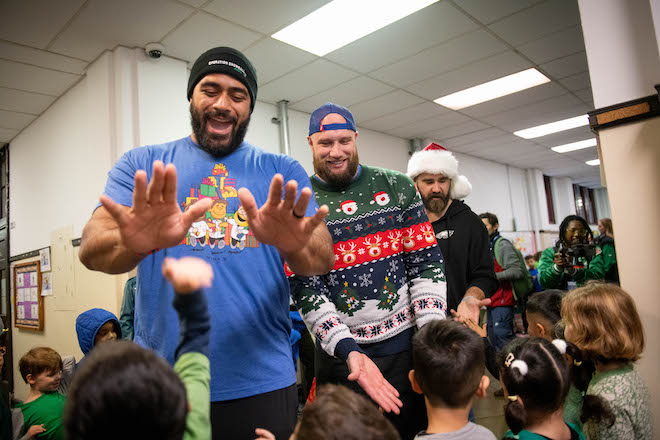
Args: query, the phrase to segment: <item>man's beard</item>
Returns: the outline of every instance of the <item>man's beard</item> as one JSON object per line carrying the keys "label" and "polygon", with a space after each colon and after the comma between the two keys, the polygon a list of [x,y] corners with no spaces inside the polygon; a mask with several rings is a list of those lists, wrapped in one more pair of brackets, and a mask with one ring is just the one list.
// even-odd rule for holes
{"label": "man's beard", "polygon": [[426,196],[422,196],[422,200],[427,211],[436,214],[441,214],[447,206],[449,202],[449,194],[437,193],[431,193]]}
{"label": "man's beard", "polygon": [[[241,145],[247,132],[250,120],[250,115],[242,124],[237,124],[237,119],[225,111],[213,111],[200,114],[191,102],[190,106],[191,124],[198,146],[203,150],[215,157],[225,156],[233,152]],[[206,127],[210,118],[219,116],[223,117],[233,123],[235,128],[228,142],[224,140],[226,138],[208,133]]]}
{"label": "man's beard", "polygon": [[327,163],[318,159],[316,155],[313,155],[313,164],[316,175],[325,182],[337,187],[345,187],[351,183],[356,174],[359,163],[359,155],[358,157],[357,149],[352,156],[348,160],[348,165],[345,171],[340,174],[332,173],[329,169]]}

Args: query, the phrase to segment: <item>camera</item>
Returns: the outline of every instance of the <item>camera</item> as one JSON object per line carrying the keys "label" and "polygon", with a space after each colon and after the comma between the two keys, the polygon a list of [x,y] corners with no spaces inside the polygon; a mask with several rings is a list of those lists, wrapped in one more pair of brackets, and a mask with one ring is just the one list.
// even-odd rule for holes
{"label": "camera", "polygon": [[145,52],[147,56],[153,59],[159,59],[162,55],[165,49],[165,48],[162,44],[158,43],[150,43],[145,46]]}
{"label": "camera", "polygon": [[569,260],[569,265],[575,268],[580,268],[584,267],[584,261],[589,262],[596,254],[596,248],[597,248],[595,244],[577,244],[569,248],[563,247],[561,251],[563,255],[567,256]]}

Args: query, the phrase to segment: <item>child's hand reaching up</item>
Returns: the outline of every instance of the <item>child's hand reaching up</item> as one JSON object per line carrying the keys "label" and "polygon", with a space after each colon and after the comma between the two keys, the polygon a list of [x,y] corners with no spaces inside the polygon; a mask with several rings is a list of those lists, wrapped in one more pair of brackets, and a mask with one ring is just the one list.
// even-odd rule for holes
{"label": "child's hand reaching up", "polygon": [[258,428],[254,432],[259,436],[256,440],[276,440],[275,436],[269,431],[264,429]]}
{"label": "child's hand reaching up", "polygon": [[46,431],[43,424],[39,424],[41,425],[34,425],[29,428],[26,434],[26,438],[32,439],[39,434],[40,434]]}
{"label": "child's hand reaching up", "polygon": [[181,294],[186,294],[191,293],[205,287],[210,287],[213,279],[213,271],[211,266],[203,260],[193,257],[184,257],[178,260],[171,258],[166,258],[163,263],[162,270],[163,275],[173,286],[176,293]]}
{"label": "child's hand reaching up", "polygon": [[482,327],[481,327],[472,319],[459,316],[456,312],[452,311],[453,316],[454,314],[454,319],[460,322],[483,338],[487,337],[487,331],[486,329],[487,323],[484,323]]}

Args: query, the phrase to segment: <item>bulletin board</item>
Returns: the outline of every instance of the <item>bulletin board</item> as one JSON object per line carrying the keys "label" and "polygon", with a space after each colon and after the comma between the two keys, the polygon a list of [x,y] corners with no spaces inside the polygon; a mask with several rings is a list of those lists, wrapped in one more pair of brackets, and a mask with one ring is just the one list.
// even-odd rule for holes
{"label": "bulletin board", "polygon": [[537,252],[536,247],[535,236],[533,231],[519,231],[515,232],[501,232],[501,235],[505,238],[509,239],[517,249],[521,252],[523,256],[528,255],[532,255]]}
{"label": "bulletin board", "polygon": [[40,265],[39,261],[32,262],[15,265],[13,269],[14,273],[13,286],[14,321],[15,327],[42,331],[44,326],[44,307],[43,298],[41,294],[42,280]]}

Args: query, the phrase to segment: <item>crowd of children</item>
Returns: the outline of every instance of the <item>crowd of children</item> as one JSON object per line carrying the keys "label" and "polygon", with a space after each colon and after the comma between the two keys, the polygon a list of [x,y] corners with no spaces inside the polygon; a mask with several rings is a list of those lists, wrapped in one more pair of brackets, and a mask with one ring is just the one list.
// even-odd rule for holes
{"label": "crowd of children", "polygon": [[[486,337],[484,328],[471,321],[440,320],[425,325],[413,338],[413,368],[408,375],[414,391],[424,395],[429,426],[416,436],[416,440],[460,439],[495,440],[493,432],[467,419],[475,400],[484,397],[489,384],[486,368],[501,382],[506,396],[505,419],[510,429],[503,439],[653,439],[649,390],[633,365],[642,355],[645,340],[639,316],[631,296],[615,284],[593,282],[569,292],[549,290],[533,294],[527,304],[528,337],[516,338],[496,354]],[[19,361],[20,374],[30,388],[27,398],[10,412],[4,396],[0,405],[1,439],[106,439],[127,438],[210,439],[209,399],[210,365],[207,357],[210,324],[204,288],[210,286],[213,274],[206,262],[192,258],[166,261],[162,272],[177,292],[173,305],[179,316],[181,332],[174,369],[152,352],[127,341],[114,341],[122,335],[117,317],[105,310],[93,309],[80,315],[75,324],[84,359],[66,369],[60,355],[49,347],[31,348]],[[371,401],[343,387],[330,385],[320,389],[316,400],[305,407],[291,439],[316,439],[399,439],[399,434]],[[269,431],[257,429],[254,436],[262,440],[275,439]],[[0,336],[0,352],[4,355],[5,335]]]}

